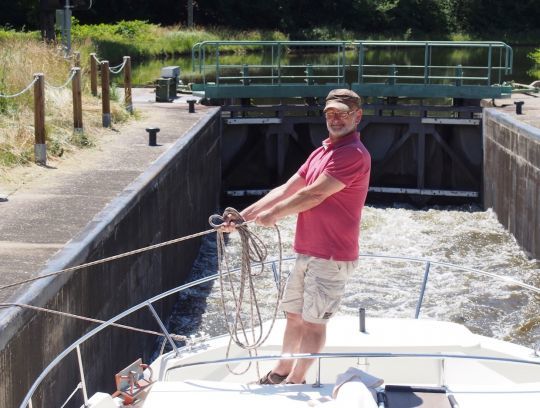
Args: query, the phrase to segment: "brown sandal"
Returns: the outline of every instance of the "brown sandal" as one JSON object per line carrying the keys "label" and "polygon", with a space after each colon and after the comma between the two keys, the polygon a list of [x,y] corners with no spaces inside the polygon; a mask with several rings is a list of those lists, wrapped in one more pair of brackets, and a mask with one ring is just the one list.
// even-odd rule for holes
{"label": "brown sandal", "polygon": [[280,384],[284,381],[285,381],[289,374],[285,375],[281,375],[274,373],[270,370],[266,375],[259,379],[257,383],[260,385],[276,385]]}

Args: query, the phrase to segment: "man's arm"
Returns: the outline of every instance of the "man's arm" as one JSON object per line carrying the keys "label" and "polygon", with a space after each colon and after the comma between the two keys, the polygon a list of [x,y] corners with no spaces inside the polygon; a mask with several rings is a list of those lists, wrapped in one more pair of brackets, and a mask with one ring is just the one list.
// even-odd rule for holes
{"label": "man's arm", "polygon": [[296,173],[287,181],[287,182],[280,186],[275,188],[262,198],[242,211],[241,213],[244,219],[248,221],[254,219],[262,212],[273,207],[275,205],[291,196],[306,186],[305,179]]}
{"label": "man's arm", "polygon": [[[241,213],[242,217],[247,221],[254,220],[262,212],[272,207],[277,203],[288,198],[304,187],[306,186],[304,178],[295,173],[288,181],[282,185],[273,189],[269,193],[259,200],[245,209]],[[221,231],[226,232],[230,232],[234,231],[236,222],[238,222],[233,215],[229,215],[224,221],[224,223],[221,227]]]}
{"label": "man's arm", "polygon": [[320,204],[327,198],[343,189],[346,185],[335,178],[323,173],[317,179],[313,184],[304,187],[298,190],[287,198],[276,202],[272,205],[265,206],[263,210],[257,213],[256,222],[265,226],[271,226],[275,224],[277,220],[286,216],[308,210]]}

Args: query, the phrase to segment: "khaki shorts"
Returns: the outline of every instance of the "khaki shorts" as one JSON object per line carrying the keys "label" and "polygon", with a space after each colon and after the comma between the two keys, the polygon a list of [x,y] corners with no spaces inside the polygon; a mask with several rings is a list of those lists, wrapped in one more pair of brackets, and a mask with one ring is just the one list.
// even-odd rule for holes
{"label": "khaki shorts", "polygon": [[298,254],[293,270],[288,279],[285,289],[281,307],[282,311],[300,314],[304,320],[312,323],[325,324],[337,311],[344,293],[346,284],[349,278],[358,265],[358,261],[341,261],[329,260]]}

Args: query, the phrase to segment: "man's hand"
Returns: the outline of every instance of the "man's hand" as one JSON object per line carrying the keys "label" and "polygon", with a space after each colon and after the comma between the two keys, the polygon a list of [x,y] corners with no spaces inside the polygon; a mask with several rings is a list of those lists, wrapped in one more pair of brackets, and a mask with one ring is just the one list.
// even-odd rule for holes
{"label": "man's hand", "polygon": [[234,214],[229,213],[224,215],[224,221],[219,228],[220,232],[229,233],[233,232],[236,228],[236,226],[242,224],[243,220],[242,219],[235,216]]}
{"label": "man's hand", "polygon": [[267,227],[271,227],[275,225],[278,219],[272,212],[271,210],[267,210],[262,212],[255,218],[255,222],[260,225]]}

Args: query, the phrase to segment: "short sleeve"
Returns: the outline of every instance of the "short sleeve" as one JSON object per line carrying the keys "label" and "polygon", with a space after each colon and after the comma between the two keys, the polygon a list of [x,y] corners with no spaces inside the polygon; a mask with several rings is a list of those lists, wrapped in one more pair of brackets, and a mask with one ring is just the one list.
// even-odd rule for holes
{"label": "short sleeve", "polygon": [[306,179],[308,166],[309,158],[299,169],[297,172],[298,175],[303,178]]}
{"label": "short sleeve", "polygon": [[369,171],[370,163],[369,157],[359,146],[347,146],[335,151],[331,159],[323,172],[336,179],[347,186],[349,186],[360,176]]}
{"label": "short sleeve", "polygon": [[297,174],[301,177],[307,180],[307,176],[310,164],[313,159],[319,152],[321,148],[314,150],[309,156],[297,172]]}

